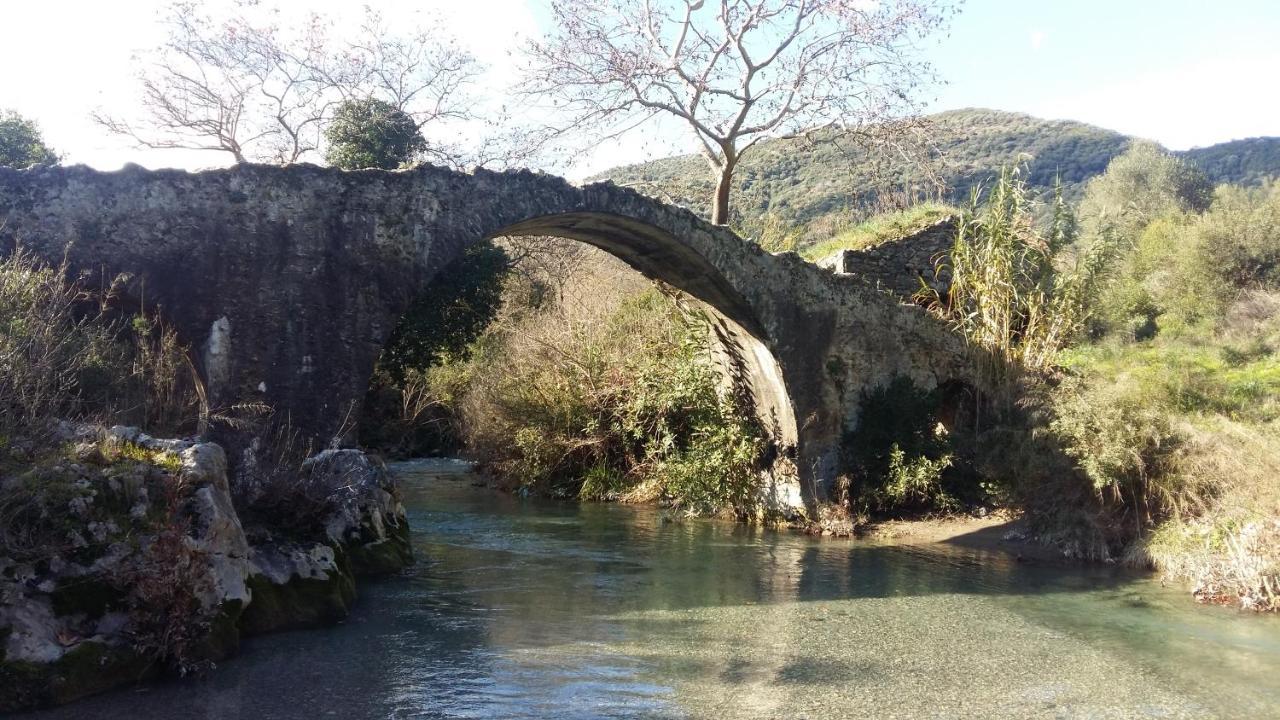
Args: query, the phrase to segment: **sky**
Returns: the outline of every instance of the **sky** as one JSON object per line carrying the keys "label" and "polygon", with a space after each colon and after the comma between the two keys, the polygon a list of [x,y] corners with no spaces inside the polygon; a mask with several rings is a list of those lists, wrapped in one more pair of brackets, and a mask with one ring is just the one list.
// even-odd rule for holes
{"label": "sky", "polygon": [[[929,88],[927,112],[975,106],[1023,112],[1046,118],[1078,120],[1152,140],[1177,150],[1240,138],[1280,134],[1280,93],[1275,90],[1280,71],[1280,0],[966,0],[947,33],[921,45],[921,54],[933,63],[945,84]],[[67,161],[110,170],[130,161],[149,167],[207,167],[230,162],[224,153],[140,150],[122,138],[109,136],[89,119],[92,111],[136,102],[135,55],[162,42],[165,33],[157,22],[169,0],[0,0],[0,27],[9,28],[0,49],[0,106],[38,121],[48,141]],[[439,12],[451,32],[491,69],[483,87],[499,89],[516,80],[512,50],[544,28],[547,0],[369,0],[407,22],[419,10]],[[648,160],[655,147],[636,138],[601,146],[566,171],[577,178],[618,164]],[[361,4],[347,0],[285,2],[341,17]],[[692,151],[677,140],[669,149]]]}

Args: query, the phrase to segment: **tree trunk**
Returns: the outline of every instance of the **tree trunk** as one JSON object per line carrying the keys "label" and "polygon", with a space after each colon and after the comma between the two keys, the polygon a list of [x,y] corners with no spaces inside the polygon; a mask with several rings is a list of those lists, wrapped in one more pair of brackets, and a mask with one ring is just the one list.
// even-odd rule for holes
{"label": "tree trunk", "polygon": [[729,221],[729,202],[732,179],[736,162],[725,161],[720,168],[712,208],[711,222],[716,225],[727,225]]}

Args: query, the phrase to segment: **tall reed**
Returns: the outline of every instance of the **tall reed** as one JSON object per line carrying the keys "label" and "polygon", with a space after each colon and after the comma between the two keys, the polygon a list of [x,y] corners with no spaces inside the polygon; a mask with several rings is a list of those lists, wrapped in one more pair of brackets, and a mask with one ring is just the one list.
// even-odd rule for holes
{"label": "tall reed", "polygon": [[917,295],[933,312],[966,337],[978,353],[980,370],[990,389],[1007,388],[1025,372],[1043,370],[1053,365],[1059,351],[1081,333],[1115,244],[1109,241],[1098,242],[1067,269],[1057,267],[1059,252],[1076,240],[1076,222],[1059,186],[1052,202],[1050,227],[1041,228],[1036,221],[1036,206],[1024,178],[1024,166],[1005,167],[987,193],[977,188],[960,219],[956,239],[949,253],[936,261],[936,275],[952,279],[943,290],[925,285]]}

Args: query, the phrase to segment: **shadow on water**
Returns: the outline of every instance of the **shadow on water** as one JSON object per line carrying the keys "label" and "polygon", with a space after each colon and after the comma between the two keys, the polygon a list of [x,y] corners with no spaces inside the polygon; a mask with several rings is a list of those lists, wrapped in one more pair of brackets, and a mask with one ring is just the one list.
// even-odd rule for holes
{"label": "shadow on water", "polygon": [[[473,487],[467,476],[429,477],[410,466],[401,469],[419,563],[399,577],[364,585],[354,614],[339,628],[251,639],[242,653],[202,681],[169,683],[109,695],[31,718],[229,718],[746,717],[778,715],[795,702],[829,696],[837,709],[809,709],[812,718],[893,710],[921,679],[973,707],[975,687],[996,698],[1003,683],[1017,713],[1031,701],[1049,709],[1130,671],[1177,688],[1224,683],[1253,710],[1272,710],[1265,697],[1280,688],[1266,670],[1280,662],[1280,626],[1192,608],[1180,595],[1132,573],[1105,567],[1069,568],[1018,562],[1010,555],[966,544],[904,545],[815,539],[728,523],[679,520],[657,509],[613,505],[548,502]],[[949,701],[916,694],[923,709]],[[1140,685],[1103,688],[1120,698]],[[1198,699],[1188,712],[1212,715]],[[1165,713],[1180,706],[1171,699],[1155,708]],[[1194,661],[1211,657],[1209,669]]]}
{"label": "shadow on water", "polygon": [[[524,498],[460,485],[435,489],[432,510],[422,514],[420,522],[428,528],[435,574],[466,573],[467,594],[542,592],[558,589],[563,595],[555,605],[569,614],[586,608],[624,610],[630,606],[669,609],[754,603],[912,596],[934,594],[1027,594],[1090,591],[1131,583],[1138,574],[1104,566],[1074,568],[1065,574],[1059,566],[1020,562],[1008,553],[948,544],[914,545],[872,543],[856,540],[818,539],[731,523],[678,519],[658,509],[601,504],[576,504]],[[474,574],[490,567],[500,570],[507,581],[491,584]],[[561,581],[551,589],[538,579],[551,572]]]}

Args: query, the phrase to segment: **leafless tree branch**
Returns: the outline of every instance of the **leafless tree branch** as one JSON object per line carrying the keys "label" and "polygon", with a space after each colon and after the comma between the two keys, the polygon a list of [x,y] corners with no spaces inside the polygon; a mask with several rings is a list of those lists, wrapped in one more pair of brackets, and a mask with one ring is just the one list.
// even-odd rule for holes
{"label": "leafless tree branch", "polygon": [[934,76],[930,66],[918,58],[918,42],[945,26],[953,10],[945,0],[564,0],[552,0],[553,32],[527,46],[528,70],[523,93],[531,99],[552,98],[560,120],[545,127],[542,141],[561,141],[590,129],[599,137],[615,137],[625,129],[659,114],[676,118],[688,126],[717,183],[711,221],[727,223],[729,192],[734,172],[743,155],[762,139],[793,136],[817,127],[865,128],[878,124],[887,127],[918,112],[917,91]]}
{"label": "leafless tree branch", "polygon": [[[288,164],[319,157],[324,147],[323,130],[342,100],[379,99],[408,114],[424,132],[448,121],[472,120],[469,90],[482,69],[473,56],[434,29],[393,30],[379,13],[366,7],[362,24],[352,37],[335,38],[331,21],[313,12],[297,30],[288,31],[277,10],[250,0],[240,0],[230,17],[215,18],[205,13],[200,3],[187,1],[173,4],[166,18],[169,40],[140,60],[141,118],[126,118],[101,110],[92,117],[109,132],[129,137],[141,147],[194,149],[227,152],[237,161]],[[456,164],[463,162],[464,152],[451,140],[440,139],[429,147],[428,156]]]}

